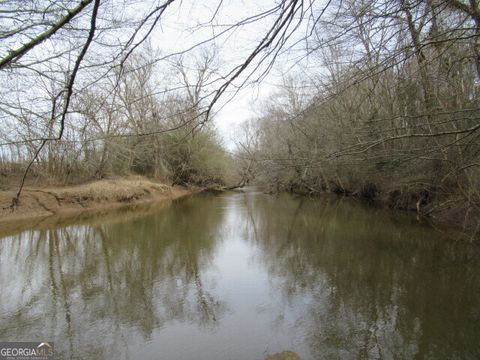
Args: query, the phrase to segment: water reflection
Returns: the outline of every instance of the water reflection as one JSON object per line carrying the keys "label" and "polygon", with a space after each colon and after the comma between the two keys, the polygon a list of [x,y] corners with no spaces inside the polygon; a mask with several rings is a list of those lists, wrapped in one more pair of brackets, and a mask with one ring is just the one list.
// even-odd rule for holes
{"label": "water reflection", "polygon": [[308,303],[298,322],[304,333],[314,358],[347,359],[475,358],[480,357],[480,310],[480,281],[478,250],[448,242],[427,228],[409,224],[408,217],[395,218],[381,210],[364,209],[349,202],[322,202],[283,196],[265,201],[257,197],[250,197],[249,212],[253,223],[255,218],[257,234],[254,239],[262,249],[263,261],[285,301],[296,306]]}
{"label": "water reflection", "polygon": [[225,308],[221,301],[204,288],[202,274],[211,264],[213,247],[219,238],[215,233],[222,216],[205,216],[204,210],[213,199],[193,200],[170,208],[128,221],[98,226],[73,226],[65,228],[25,232],[17,236],[4,239],[0,242],[1,285],[3,290],[0,294],[1,318],[0,339],[61,339],[62,343],[56,344],[63,358],[125,358],[129,342],[128,335],[132,330],[144,339],[150,339],[152,331],[175,321],[194,323],[203,328],[212,329],[221,318]]}
{"label": "water reflection", "polygon": [[107,219],[92,219],[91,223],[44,230],[32,230],[0,240],[0,340],[54,340],[62,358],[121,359],[262,359],[266,353],[292,349],[307,359],[329,359],[480,358],[480,278],[478,249],[440,239],[441,235],[402,216],[397,216],[346,202],[305,199],[285,195],[274,197],[252,192],[247,194],[229,194],[222,196],[197,196],[179,202],[166,209],[117,213]]}

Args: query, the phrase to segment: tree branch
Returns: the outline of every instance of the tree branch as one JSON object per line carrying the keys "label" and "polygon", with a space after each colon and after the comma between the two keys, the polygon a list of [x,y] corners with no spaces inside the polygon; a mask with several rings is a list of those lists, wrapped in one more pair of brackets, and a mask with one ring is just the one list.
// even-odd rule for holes
{"label": "tree branch", "polygon": [[22,56],[32,49],[45,40],[49,38],[69,22],[77,15],[87,6],[94,0],[82,0],[76,7],[68,11],[67,15],[57,21],[51,28],[37,36],[29,42],[23,45],[15,50],[11,50],[7,56],[0,60],[0,70],[2,69],[18,58]]}

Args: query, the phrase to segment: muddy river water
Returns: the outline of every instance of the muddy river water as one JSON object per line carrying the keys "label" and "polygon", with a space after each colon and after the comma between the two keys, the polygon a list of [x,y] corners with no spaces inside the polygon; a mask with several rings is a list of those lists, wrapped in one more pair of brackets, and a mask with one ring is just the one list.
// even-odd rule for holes
{"label": "muddy river water", "polygon": [[251,190],[245,193],[228,193],[220,195],[199,195],[177,201],[169,206],[124,210],[59,227],[27,230],[0,239],[0,341],[54,341],[58,359],[263,360],[267,354],[290,350],[306,359],[480,359],[480,250],[470,245],[445,239],[445,235],[419,223],[410,216],[366,207],[350,201],[302,198],[288,195],[271,196]]}

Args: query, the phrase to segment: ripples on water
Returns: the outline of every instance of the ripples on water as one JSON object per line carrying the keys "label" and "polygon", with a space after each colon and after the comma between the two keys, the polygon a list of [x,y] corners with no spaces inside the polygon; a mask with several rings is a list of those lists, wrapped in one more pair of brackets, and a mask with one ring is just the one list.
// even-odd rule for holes
{"label": "ripples on water", "polygon": [[366,208],[351,202],[300,198],[287,195],[271,196],[252,192],[247,194],[203,195],[181,200],[163,209],[125,210],[78,224],[39,230],[30,230],[0,239],[0,339],[14,341],[54,340],[60,359],[193,359],[198,360],[263,359],[266,354],[292,349],[306,359],[480,359],[480,265],[478,249],[443,239],[442,235],[403,216]]}

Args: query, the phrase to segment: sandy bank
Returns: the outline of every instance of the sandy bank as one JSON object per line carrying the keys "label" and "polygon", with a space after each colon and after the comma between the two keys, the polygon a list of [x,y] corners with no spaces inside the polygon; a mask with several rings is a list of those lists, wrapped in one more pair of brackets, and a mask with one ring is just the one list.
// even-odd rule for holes
{"label": "sandy bank", "polygon": [[4,228],[15,223],[55,216],[61,216],[76,215],[80,213],[91,213],[133,205],[173,200],[192,193],[197,190],[180,187],[173,187],[141,177],[136,176],[126,178],[103,180],[76,186],[52,188],[25,188],[23,192],[18,205],[13,211],[10,207],[11,201],[15,194],[15,191],[0,191],[0,227]]}

